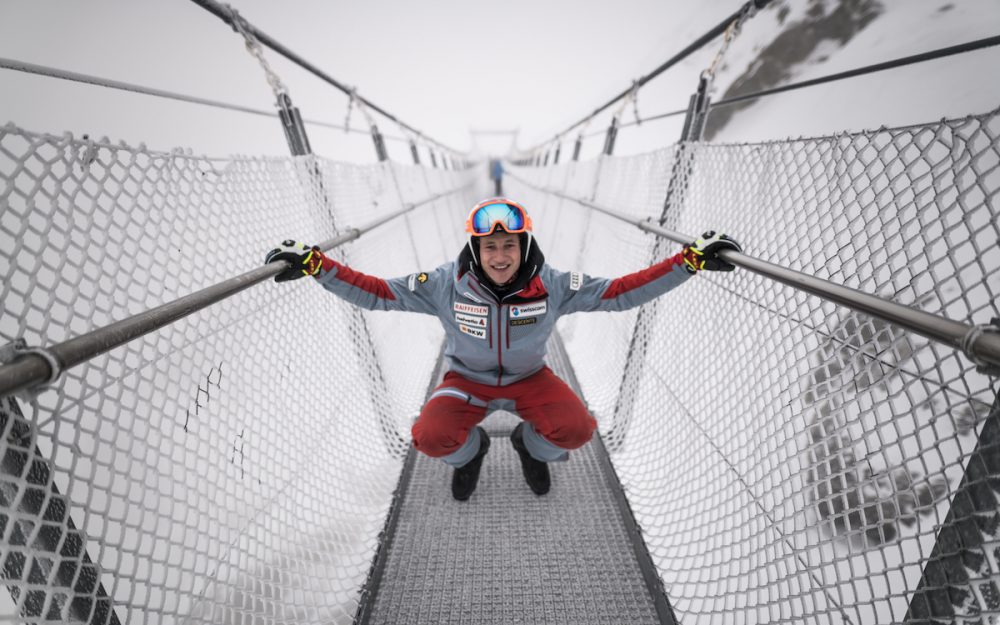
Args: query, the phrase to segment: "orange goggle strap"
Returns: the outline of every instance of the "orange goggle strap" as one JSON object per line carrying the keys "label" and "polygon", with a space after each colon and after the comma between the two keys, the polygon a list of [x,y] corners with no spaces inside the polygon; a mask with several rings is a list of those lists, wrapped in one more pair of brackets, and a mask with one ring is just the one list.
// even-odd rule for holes
{"label": "orange goggle strap", "polygon": [[[488,236],[493,233],[498,223],[505,232],[512,234],[516,234],[524,232],[531,232],[533,227],[532,220],[524,208],[515,202],[509,200],[497,199],[482,202],[474,207],[467,218],[466,223],[466,232],[472,236],[476,237],[483,236]],[[489,232],[481,233],[474,232],[473,223],[473,218],[479,210],[495,204],[501,204],[516,208],[521,213],[524,223],[523,229],[509,230],[505,224],[499,220],[495,220],[490,226]]]}

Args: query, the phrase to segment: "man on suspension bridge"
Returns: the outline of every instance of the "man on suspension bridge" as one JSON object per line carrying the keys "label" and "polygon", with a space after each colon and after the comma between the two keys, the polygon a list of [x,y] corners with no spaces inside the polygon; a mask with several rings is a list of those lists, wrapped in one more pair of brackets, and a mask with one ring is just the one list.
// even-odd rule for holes
{"label": "man on suspension bridge", "polygon": [[465,223],[469,239],[456,260],[430,271],[387,280],[360,273],[300,243],[285,241],[266,255],[265,262],[288,261],[291,267],[275,277],[276,282],[311,276],[335,295],[366,309],[410,311],[438,316],[446,332],[448,371],[423,408],[411,431],[415,449],[455,467],[451,489],[455,499],[467,500],[476,488],[482,463],[491,445],[489,436],[480,425],[491,407],[510,406],[522,419],[509,438],[519,456],[525,480],[533,492],[543,496],[550,488],[549,462],[566,461],[569,452],[589,442],[597,424],[575,393],[544,364],[545,346],[559,316],[582,311],[618,311],[640,306],[676,287],[700,270],[731,271],[735,267],[717,256],[722,249],[741,251],[740,245],[726,235],[708,232],[673,256],[640,271],[613,280],[550,268],[532,235],[532,222],[522,205],[505,198],[494,198],[475,205]]}

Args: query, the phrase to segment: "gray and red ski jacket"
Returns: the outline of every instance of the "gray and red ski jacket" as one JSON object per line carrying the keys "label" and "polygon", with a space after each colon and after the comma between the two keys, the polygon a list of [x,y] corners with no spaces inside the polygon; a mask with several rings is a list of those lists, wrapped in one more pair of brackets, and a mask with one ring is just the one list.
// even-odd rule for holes
{"label": "gray and red ski jacket", "polygon": [[583,311],[621,311],[642,305],[678,286],[691,276],[679,254],[640,271],[614,279],[592,277],[576,272],[560,272],[541,261],[522,270],[530,269],[531,274],[520,289],[503,296],[496,295],[468,261],[468,254],[433,270],[387,280],[360,273],[327,257],[317,279],[326,289],[349,302],[370,310],[407,311],[435,315],[442,322],[446,336],[445,356],[451,370],[476,383],[503,386],[528,377],[543,368],[547,341],[559,316]]}

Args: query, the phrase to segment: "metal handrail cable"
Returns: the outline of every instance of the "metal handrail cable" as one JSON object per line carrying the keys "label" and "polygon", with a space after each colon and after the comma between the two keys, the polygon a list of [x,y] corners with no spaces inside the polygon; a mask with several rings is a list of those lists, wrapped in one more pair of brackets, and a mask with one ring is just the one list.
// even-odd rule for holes
{"label": "metal handrail cable", "polygon": [[[377,112],[386,118],[433,144],[457,154],[462,154],[463,152],[433,139],[421,131],[404,122],[389,112],[356,93],[354,89],[342,83],[306,60],[251,24],[245,22],[244,27],[262,44],[341,91],[350,97],[354,97],[368,108]],[[195,3],[221,19],[232,27],[234,27],[232,14],[228,7],[214,0],[191,0]]]}
{"label": "metal handrail cable", "polygon": [[[980,328],[880,298],[873,295],[730,250],[722,250],[719,257],[733,264],[794,288],[878,318],[987,362],[994,366],[1000,366],[1000,332],[985,332]],[[507,174],[529,187],[581,205],[633,225],[649,233],[683,244],[689,243],[696,238],[660,227],[652,218],[638,219],[599,205],[591,201],[533,184],[513,174]]]}
{"label": "metal handrail cable", "polygon": [[[97,76],[6,58],[0,57],[0,68],[48,77],[55,78],[162,98],[210,106],[218,108],[276,118],[280,115],[274,111],[189,95]],[[368,130],[347,127],[323,121],[304,118],[305,123],[362,134],[368,134]],[[385,138],[404,142],[404,138],[392,135],[384,135]]]}
{"label": "metal handrail cable", "polygon": [[[709,103],[711,109],[766,96],[867,74],[958,54],[1000,45],[1000,36],[994,36],[943,48],[840,72],[817,78],[741,95]],[[620,123],[619,129],[686,113],[688,109],[679,109],[638,119],[634,121]],[[606,131],[602,129],[582,136],[588,138],[602,134]]]}
{"label": "metal handrail cable", "polygon": [[[726,31],[729,26],[749,9],[759,10],[765,7],[772,0],[750,0],[741,7],[703,35],[650,72],[637,79],[627,88],[613,97],[590,113],[571,125],[561,132],[557,133],[550,139],[542,142],[525,152],[530,152],[551,141],[556,140],[574,128],[597,116],[623,98],[627,97],[641,87],[671,67],[683,60]],[[192,0],[198,3],[205,0]]]}
{"label": "metal handrail cable", "polygon": [[[290,266],[286,260],[265,265],[141,313],[44,349],[45,356],[35,353],[27,353],[10,363],[0,367],[0,397],[31,388],[56,376],[50,358],[64,371],[133,340],[163,327],[279,274]],[[428,197],[362,226],[349,229],[343,233],[317,245],[324,252],[359,238],[363,234],[421,206],[458,192],[470,186],[463,186]]]}
{"label": "metal handrail cable", "polygon": [[788,91],[868,74],[963,53],[1000,45],[1000,35],[998,35],[913,55],[870,65],[817,78],[741,95],[710,103],[709,107],[714,108]]}
{"label": "metal handrail cable", "polygon": [[[832,74],[825,76],[747,94],[743,94],[710,103],[708,108],[712,109],[770,95],[868,74],[1000,45],[1000,35],[997,35],[942,48]],[[649,74],[635,82],[640,87],[661,72],[723,32],[728,22],[723,22],[690,46]],[[633,87],[630,87],[586,117],[570,126],[563,132],[525,152],[529,152],[552,140],[557,140],[573,128],[590,119],[633,91]],[[686,113],[688,109],[680,109],[659,114],[629,122],[620,124],[619,128],[622,128]],[[603,134],[604,129],[583,136],[587,138]],[[740,14],[738,10],[729,21]]]}

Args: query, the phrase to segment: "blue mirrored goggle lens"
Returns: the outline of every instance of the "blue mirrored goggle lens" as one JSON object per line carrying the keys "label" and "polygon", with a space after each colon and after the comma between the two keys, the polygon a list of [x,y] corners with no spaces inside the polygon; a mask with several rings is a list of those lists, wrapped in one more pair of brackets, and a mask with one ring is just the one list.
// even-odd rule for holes
{"label": "blue mirrored goggle lens", "polygon": [[481,208],[473,215],[472,226],[475,233],[480,234],[489,234],[494,224],[498,221],[507,231],[516,231],[524,229],[524,222],[523,213],[515,207],[505,204],[491,204]]}

